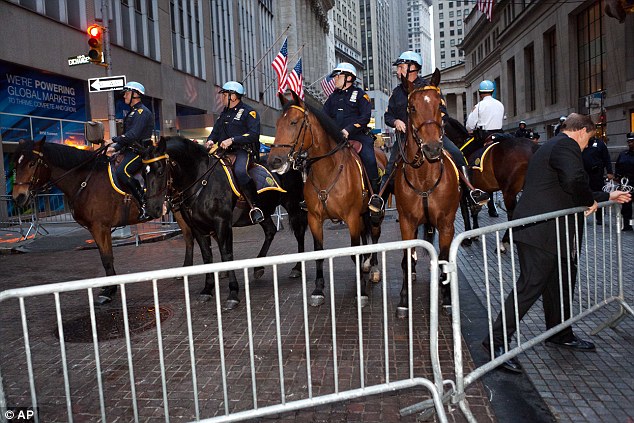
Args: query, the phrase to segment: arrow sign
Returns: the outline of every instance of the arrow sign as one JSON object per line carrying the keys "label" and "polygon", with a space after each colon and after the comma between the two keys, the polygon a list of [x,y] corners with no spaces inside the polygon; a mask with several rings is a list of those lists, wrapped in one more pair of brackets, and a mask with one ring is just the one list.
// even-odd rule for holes
{"label": "arrow sign", "polygon": [[89,92],[102,92],[107,91],[120,90],[124,87],[126,83],[126,79],[125,74],[121,76],[116,76],[96,78],[91,78],[88,80],[89,86]]}

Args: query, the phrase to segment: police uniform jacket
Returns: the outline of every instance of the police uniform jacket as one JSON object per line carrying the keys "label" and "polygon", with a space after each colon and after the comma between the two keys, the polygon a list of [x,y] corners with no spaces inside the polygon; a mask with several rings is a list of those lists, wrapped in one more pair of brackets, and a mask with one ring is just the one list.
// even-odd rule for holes
{"label": "police uniform jacket", "polygon": [[514,133],[515,137],[530,138],[532,138],[532,133],[529,129],[525,128],[520,128]]}
{"label": "police uniform jacket", "polygon": [[[609,199],[609,194],[604,192],[593,193],[589,185],[588,176],[584,170],[580,146],[566,134],[562,132],[545,143],[536,151],[529,163],[522,195],[513,214],[514,220],[560,210],[583,206],[590,207],[594,201],[605,201]],[[516,228],[514,236],[515,241],[543,249],[555,255],[558,254],[557,245],[557,234],[555,220],[549,220]],[[565,225],[560,219],[560,231],[561,253],[565,256],[567,251]],[[574,248],[572,242],[575,237],[575,226],[574,221],[569,221],[568,233],[572,252]],[[577,238],[580,242],[583,229],[583,224],[580,224]]]}
{"label": "police uniform jacket", "polygon": [[352,86],[344,90],[338,89],[333,92],[328,98],[323,108],[324,112],[332,118],[336,122],[338,127],[347,131],[350,139],[362,141],[372,139],[367,133],[369,131],[367,126],[370,120],[372,106],[369,96],[360,88]]}
{"label": "police uniform jacket", "polygon": [[[394,128],[396,120],[400,120],[407,124],[408,120],[407,110],[408,94],[402,84],[400,84],[394,88],[389,100],[388,107],[384,115],[384,120],[387,125]],[[428,85],[427,81],[420,77],[417,77],[413,82],[413,86],[416,88]]]}
{"label": "police uniform jacket", "polygon": [[622,177],[627,177],[629,180],[628,185],[634,184],[634,151],[629,150],[621,152],[618,157],[615,165],[616,169],[616,174]]}
{"label": "police uniform jacket", "polygon": [[598,173],[603,174],[603,168],[607,169],[607,173],[612,174],[612,165],[607,147],[604,142],[596,138],[592,138],[589,142],[588,146],[584,150],[582,154],[585,170],[589,173]]}
{"label": "police uniform jacket", "polygon": [[143,142],[151,138],[154,125],[154,117],[152,113],[141,101],[132,106],[131,110],[124,119],[123,126],[123,134],[112,138],[114,151],[118,151],[126,147],[131,147],[135,141],[143,145]]}
{"label": "police uniform jacket", "polygon": [[255,154],[259,154],[260,144],[259,140],[260,132],[260,118],[256,111],[250,106],[240,101],[234,108],[225,108],[217,120],[210,134],[207,139],[217,143],[229,138],[233,138],[233,143],[230,149],[241,148]]}

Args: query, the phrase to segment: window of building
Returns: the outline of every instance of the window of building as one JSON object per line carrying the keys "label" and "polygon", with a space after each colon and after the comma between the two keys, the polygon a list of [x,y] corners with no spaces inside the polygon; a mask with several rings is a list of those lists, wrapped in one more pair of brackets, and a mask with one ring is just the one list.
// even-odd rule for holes
{"label": "window of building", "polygon": [[234,33],[233,22],[232,0],[216,0],[211,3],[211,32],[212,46],[216,83],[222,85],[223,81],[236,80],[235,59],[234,55],[236,48],[234,45],[234,37],[230,34]]}
{"label": "window of building", "polygon": [[444,28],[444,22],[440,22],[439,24],[439,28],[442,29]]}
{"label": "window of building", "polygon": [[446,53],[444,50],[442,51],[441,51],[440,55],[441,59],[445,59]]}
{"label": "window of building", "polygon": [[440,48],[445,48],[445,42],[446,41],[442,40],[440,42]]}
{"label": "window of building", "polygon": [[452,49],[451,52],[451,57],[454,58],[456,57],[456,51]]}
{"label": "window of building", "polygon": [[449,18],[453,18],[454,16],[454,11],[449,11]]}
{"label": "window of building", "polygon": [[545,33],[543,38],[544,68],[545,98],[549,105],[553,105],[557,103],[557,46],[556,31],[553,27],[553,29]]}
{"label": "window of building", "polygon": [[439,35],[440,37],[444,37],[444,31],[439,31]]}
{"label": "window of building", "polygon": [[517,82],[515,79],[515,58],[513,57],[506,62],[506,79],[509,85],[508,98],[508,105],[510,108],[511,116],[517,116]]}
{"label": "window of building", "polygon": [[438,10],[443,10],[443,4],[444,3],[440,2],[438,4]]}
{"label": "window of building", "polygon": [[534,47],[532,43],[524,49],[524,64],[525,106],[527,111],[534,111],[536,108],[536,100],[535,77],[535,66]]}
{"label": "window of building", "polygon": [[601,91],[604,87],[603,75],[604,61],[603,57],[604,49],[603,42],[602,17],[601,2],[596,2],[578,15],[577,22],[579,89],[579,96],[584,96]]}
{"label": "window of building", "polygon": [[444,13],[439,13],[439,19],[442,19],[440,20],[444,19]]}

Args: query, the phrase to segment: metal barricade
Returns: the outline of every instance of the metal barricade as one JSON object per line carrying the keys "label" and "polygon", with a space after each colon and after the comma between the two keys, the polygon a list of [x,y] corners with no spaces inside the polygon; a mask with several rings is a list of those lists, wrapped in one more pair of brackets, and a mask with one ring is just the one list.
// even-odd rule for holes
{"label": "metal barricade", "polygon": [[[620,312],[609,321],[597,328],[593,334],[607,327],[614,327],[628,314],[634,314],[624,295],[620,205],[606,202],[598,205],[604,213],[603,226],[597,226],[595,217],[583,217],[584,207],[554,212],[481,228],[461,233],[453,241],[450,252],[449,265],[452,300],[452,324],[454,336],[454,359],[456,382],[451,402],[458,403],[469,422],[476,422],[465,399],[465,390],[482,376],[510,359],[542,342],[563,329],[613,303],[619,304]],[[458,272],[459,255],[462,242],[466,239],[478,240],[481,244],[482,281],[472,280],[474,285],[484,287],[484,301],[487,312],[489,338],[492,339],[493,323],[500,311],[502,318],[502,325],[506,333],[507,324],[504,301],[511,292],[515,292],[517,279],[520,271],[513,242],[513,228],[547,220],[555,220],[558,233],[567,233],[569,228],[585,230],[582,243],[574,242],[567,236],[563,244],[558,237],[557,244],[560,258],[558,264],[560,293],[565,284],[571,294],[566,299],[560,294],[561,322],[547,331],[520,320],[516,310],[514,318],[516,347],[510,346],[512,340],[504,337],[504,354],[496,358],[491,350],[488,361],[465,376],[461,338],[461,317],[459,297]],[[573,273],[572,262],[562,263],[561,255],[568,257],[576,256],[577,264],[576,280],[565,276]],[[509,229],[510,243],[508,252],[504,253],[501,234]],[[570,307],[570,318],[564,319],[564,305]],[[513,309],[517,310],[518,305],[517,295],[513,295]],[[576,245],[573,252],[568,248],[571,244]]]}
{"label": "metal barricade", "polygon": [[[388,304],[388,264],[417,248],[427,252],[430,260],[430,274],[417,276],[434,281],[439,277],[439,263],[434,247],[425,241],[405,241],[171,269],[22,288],[0,292],[0,311],[5,321],[17,322],[0,326],[4,352],[0,370],[0,406],[29,404],[36,413],[35,421],[53,421],[91,418],[109,421],[118,418],[128,421],[184,419],[211,422],[244,420],[406,389],[424,387],[429,395],[413,392],[415,402],[426,397],[442,423],[447,421],[442,401],[444,386],[440,366],[438,339],[438,283],[429,283],[429,304],[419,295],[415,300],[409,268],[409,319],[395,320],[395,305]],[[378,252],[383,282],[364,310],[353,298],[360,295],[362,278],[362,254]],[[326,303],[317,309],[308,307],[307,265],[318,259],[326,260]],[[221,305],[220,273],[235,269],[244,286],[244,306],[224,312]],[[207,272],[214,274],[216,304],[191,302],[189,280]],[[105,310],[95,309],[93,289],[110,285],[119,286],[119,298]],[[279,265],[302,262],[301,287],[278,277]],[[250,280],[249,270],[262,265],[271,270],[273,283],[265,287]],[[117,316],[120,339],[108,339],[113,329],[103,328],[102,316]],[[73,324],[85,328],[85,345],[71,342]],[[156,334],[134,332],[134,327],[155,323]],[[354,258],[355,289],[350,289],[351,272],[350,257]],[[54,331],[36,329],[46,321]],[[170,306],[166,298],[179,301]]]}

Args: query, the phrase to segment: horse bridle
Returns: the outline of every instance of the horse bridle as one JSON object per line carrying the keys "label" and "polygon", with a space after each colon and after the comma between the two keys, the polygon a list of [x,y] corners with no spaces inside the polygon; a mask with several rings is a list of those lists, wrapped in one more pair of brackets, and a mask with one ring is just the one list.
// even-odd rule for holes
{"label": "horse bridle", "polygon": [[404,151],[401,151],[404,162],[414,167],[420,167],[424,161],[423,147],[425,143],[419,135],[419,130],[424,126],[432,124],[438,126],[440,130],[440,134],[439,141],[442,146],[444,135],[444,128],[442,124],[433,119],[429,119],[421,123],[418,128],[414,126],[411,116],[412,111],[409,104],[410,97],[415,93],[424,91],[433,90],[437,92],[440,96],[440,88],[432,85],[428,85],[426,86],[420,87],[413,90],[408,94],[407,109],[408,118],[412,131],[413,138],[417,145],[418,151],[413,161],[408,162],[404,154]]}
{"label": "horse bridle", "polygon": [[[48,164],[44,160],[43,155],[40,151],[34,150],[30,150],[33,154],[37,155],[37,159],[35,163],[35,168],[29,181],[27,182],[15,182],[14,185],[18,186],[23,185],[27,185],[29,189],[29,192],[33,193],[37,190],[42,190],[42,187],[38,187],[36,183],[39,183],[40,179],[38,175],[39,166],[42,165],[46,168],[48,168]],[[35,186],[35,188],[31,187]]]}
{"label": "horse bridle", "polygon": [[[167,172],[166,181],[165,187],[161,188],[157,193],[149,197],[150,198],[157,197],[169,191],[172,185],[172,179],[170,169],[171,163],[169,160],[169,155],[166,153],[162,154],[162,155],[148,159],[142,159],[142,164],[146,165],[157,162],[162,160],[166,160],[166,167],[165,171]],[[167,200],[167,195],[165,195],[165,196]]]}

